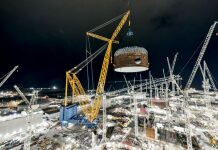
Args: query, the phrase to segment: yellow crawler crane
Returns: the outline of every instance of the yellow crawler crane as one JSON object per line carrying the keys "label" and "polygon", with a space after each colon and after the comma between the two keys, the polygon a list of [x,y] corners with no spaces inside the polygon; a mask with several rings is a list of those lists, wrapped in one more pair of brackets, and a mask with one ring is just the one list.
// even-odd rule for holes
{"label": "yellow crawler crane", "polygon": [[[67,104],[68,98],[67,100],[68,92],[68,85],[69,83],[72,89],[72,102],[79,102],[80,105],[84,114],[90,122],[94,122],[92,121],[97,118],[102,100],[104,89],[109,63],[110,58],[111,56],[112,44],[115,43],[119,43],[119,42],[115,40],[115,39],[126,22],[130,14],[130,11],[128,11],[121,16],[123,16],[121,20],[112,35],[110,39],[93,33],[91,32],[87,32],[86,35],[91,37],[102,40],[107,42],[107,47],[102,66],[98,83],[94,100],[91,103],[90,101],[86,94],[84,89],[80,81],[77,76],[77,72],[75,71],[70,70],[66,72],[66,80],[65,95],[64,104],[66,108]],[[74,70],[78,69],[74,68]]]}

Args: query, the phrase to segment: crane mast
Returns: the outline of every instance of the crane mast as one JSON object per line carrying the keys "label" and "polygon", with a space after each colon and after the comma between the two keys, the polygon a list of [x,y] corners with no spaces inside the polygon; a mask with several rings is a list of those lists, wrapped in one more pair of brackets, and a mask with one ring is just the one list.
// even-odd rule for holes
{"label": "crane mast", "polygon": [[205,40],[199,55],[194,67],[192,72],[185,87],[185,88],[187,91],[190,87],[196,73],[203,57],[208,45],[213,33],[217,23],[218,23],[216,20],[211,26]]}

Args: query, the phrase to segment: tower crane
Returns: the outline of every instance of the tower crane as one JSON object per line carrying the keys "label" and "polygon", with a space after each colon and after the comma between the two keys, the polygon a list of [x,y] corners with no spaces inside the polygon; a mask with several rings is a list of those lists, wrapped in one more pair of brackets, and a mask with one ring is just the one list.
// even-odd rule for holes
{"label": "tower crane", "polygon": [[[72,100],[74,103],[74,98],[76,98],[76,100],[80,105],[84,114],[89,121],[89,122],[93,122],[93,121],[98,115],[100,107],[102,100],[106,79],[109,63],[109,62],[111,55],[112,44],[115,43],[119,43],[115,39],[126,22],[130,14],[130,11],[127,11],[127,12],[96,28],[86,33],[86,35],[107,42],[107,47],[102,66],[99,79],[95,96],[94,100],[90,103],[90,101],[86,94],[84,89],[78,77],[77,78],[77,74],[90,60],[94,59],[92,55],[89,59],[85,60],[84,63],[66,72],[66,77],[65,94],[64,105],[66,108],[68,99],[67,100],[68,90],[68,85],[69,83],[72,89]],[[120,18],[121,18],[122,16],[122,18],[112,35],[111,38],[107,38],[100,35],[98,35],[94,33],[93,32],[103,27]],[[101,52],[103,50],[105,46],[101,48]]]}
{"label": "tower crane", "polygon": [[4,79],[0,82],[0,87],[4,84],[13,73],[17,70],[18,66],[15,66],[9,73],[5,75]]}

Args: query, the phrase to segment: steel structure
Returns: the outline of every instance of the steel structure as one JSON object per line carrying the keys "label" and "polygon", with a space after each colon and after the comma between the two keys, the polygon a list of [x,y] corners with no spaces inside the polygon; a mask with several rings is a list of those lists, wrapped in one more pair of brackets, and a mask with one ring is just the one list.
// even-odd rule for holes
{"label": "steel structure", "polygon": [[[164,83],[169,83],[171,81],[171,77],[169,75],[168,77],[162,78],[154,78],[152,83],[152,79],[150,83],[149,80],[146,79],[144,83],[135,85],[134,88],[135,91],[138,91],[142,89],[143,90],[148,88],[149,87],[151,89],[155,87],[155,86],[159,86],[163,84]],[[125,88],[124,88],[109,92],[105,93],[108,95],[114,95],[123,93],[127,92],[126,93],[131,90],[131,87],[129,86]],[[182,78],[178,75],[172,75],[175,77],[172,77],[176,80],[182,80]]]}

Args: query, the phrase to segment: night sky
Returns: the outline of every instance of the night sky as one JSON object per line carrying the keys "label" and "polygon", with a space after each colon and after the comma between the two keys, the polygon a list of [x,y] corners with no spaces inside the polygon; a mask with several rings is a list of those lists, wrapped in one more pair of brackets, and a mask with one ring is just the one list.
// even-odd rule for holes
{"label": "night sky", "polygon": [[[12,84],[17,84],[23,87],[46,87],[55,85],[59,87],[64,87],[65,83],[65,72],[75,66],[80,62],[85,59],[85,32],[125,12],[128,8],[126,0],[37,0],[33,1],[27,0],[0,0],[0,77],[9,71],[16,65],[20,66],[18,72],[12,75],[2,88],[12,88]],[[162,77],[162,68],[167,69],[166,57],[168,56],[171,61],[176,52],[180,52],[174,73],[178,74],[205,37],[211,24],[218,19],[218,0],[157,0],[136,0],[131,2],[132,15],[131,15],[132,29],[139,43],[148,50],[149,54],[150,70],[154,77]],[[207,61],[209,68],[216,80],[218,80],[218,38],[214,34],[203,59]],[[181,73],[184,86],[187,81],[199,53],[200,48],[191,61]],[[112,65],[110,65],[107,81],[118,80],[123,80],[122,74],[113,72]],[[97,81],[100,70],[103,54],[101,54],[97,60],[93,62],[94,66],[95,82]],[[109,36],[113,31],[115,26],[118,22],[115,24],[99,31],[99,34]],[[105,42],[99,42],[91,38],[91,46],[93,52],[99,48]],[[87,87],[86,71],[85,69],[78,75],[85,87]],[[199,71],[193,86],[201,85],[201,78]],[[127,26],[125,26],[119,36],[118,40],[121,40],[127,30]],[[143,78],[147,77],[148,72],[141,74]],[[114,46],[113,51],[114,53],[119,46]],[[133,75],[139,80],[139,73]],[[133,79],[132,76],[127,76],[128,79]]]}

